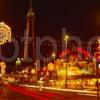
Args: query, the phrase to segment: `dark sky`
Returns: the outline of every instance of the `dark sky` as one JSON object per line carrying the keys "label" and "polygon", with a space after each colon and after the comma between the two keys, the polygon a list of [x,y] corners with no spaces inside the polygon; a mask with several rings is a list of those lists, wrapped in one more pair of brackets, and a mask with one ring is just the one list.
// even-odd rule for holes
{"label": "dark sky", "polygon": [[[35,32],[36,30],[36,35],[39,36],[49,35],[59,40],[60,37],[61,39],[61,30],[62,26],[65,26],[69,28],[67,30],[69,31],[70,35],[73,35],[81,37],[82,40],[87,41],[92,37],[100,34],[100,0],[33,0],[33,9],[35,13],[36,23]],[[0,0],[0,21],[4,21],[7,24],[12,28],[12,33],[14,38],[15,37],[19,38],[24,35],[25,26],[26,26],[25,18],[27,14],[28,10],[28,8],[29,0]],[[9,49],[11,52],[12,45],[13,44],[9,44]],[[5,55],[8,54],[8,49],[7,49]],[[6,46],[4,47],[8,48],[8,46]],[[9,68],[11,68],[10,66]]]}
{"label": "dark sky", "polygon": [[[76,35],[80,37],[84,40],[90,40],[88,39],[94,36],[100,34],[100,0],[33,0],[33,9],[35,13],[36,21],[36,28],[35,28],[37,36],[42,35],[40,36],[46,35],[55,36],[55,38],[60,37],[61,35],[61,27],[64,26],[68,27],[68,31],[70,32],[70,35]],[[28,8],[28,4],[29,0],[0,0],[0,21],[3,21],[9,25],[12,29],[13,36],[18,37],[22,36],[24,32],[25,26],[25,17],[27,13]]]}

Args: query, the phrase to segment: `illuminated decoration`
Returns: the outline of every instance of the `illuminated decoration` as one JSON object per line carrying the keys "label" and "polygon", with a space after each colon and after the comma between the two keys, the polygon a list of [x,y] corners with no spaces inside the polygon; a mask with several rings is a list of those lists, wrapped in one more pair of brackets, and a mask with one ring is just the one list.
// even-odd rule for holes
{"label": "illuminated decoration", "polygon": [[65,82],[65,80],[58,80],[55,82],[56,86],[55,86],[57,89],[64,88]]}
{"label": "illuminated decoration", "polygon": [[8,26],[3,22],[1,22],[0,25],[0,45],[5,44],[7,42],[11,42],[11,30],[9,26]]}
{"label": "illuminated decoration", "polygon": [[100,61],[100,52],[96,52],[95,51],[94,56],[96,59],[96,60]]}
{"label": "illuminated decoration", "polygon": [[[55,70],[59,70],[63,68],[63,66],[64,59],[57,59],[57,61],[55,63]],[[64,66],[65,68],[66,66],[67,65]]]}
{"label": "illuminated decoration", "polygon": [[33,74],[35,74],[36,71],[34,70],[36,69],[32,69],[31,72]]}
{"label": "illuminated decoration", "polygon": [[54,52],[52,55],[52,57],[55,57],[56,56]]}
{"label": "illuminated decoration", "polygon": [[67,70],[67,75],[71,76],[72,75],[81,75],[82,73],[82,72],[78,67],[74,66],[72,67],[68,67]]}
{"label": "illuminated decoration", "polygon": [[66,49],[68,50],[65,50],[61,53],[59,57],[61,58],[65,58],[63,57],[70,53],[70,50]]}
{"label": "illuminated decoration", "polygon": [[19,58],[17,58],[16,65],[20,65],[21,63],[21,59]]}
{"label": "illuminated decoration", "polygon": [[53,63],[49,63],[48,65],[48,69],[49,71],[53,71],[54,69],[54,64]]}
{"label": "illuminated decoration", "polygon": [[99,37],[98,41],[97,45],[98,44],[96,48],[96,51],[94,53],[94,62],[97,64],[95,65],[96,75],[99,71],[100,74],[100,70],[96,70],[100,68],[100,39]]}
{"label": "illuminated decoration", "polygon": [[5,74],[6,64],[4,62],[0,62],[1,71],[1,75],[4,75]]}
{"label": "illuminated decoration", "polygon": [[[78,49],[77,47],[77,52],[78,52],[82,54],[86,57],[90,57],[90,53],[86,50],[80,47]],[[59,57],[62,58],[64,58],[66,55],[71,53],[72,52],[68,49],[66,50],[65,50],[61,53]]]}
{"label": "illuminated decoration", "polygon": [[43,71],[46,71],[47,68],[45,67],[43,67]]}
{"label": "illuminated decoration", "polygon": [[100,64],[98,64],[98,68],[100,69]]}
{"label": "illuminated decoration", "polygon": [[57,71],[58,76],[66,78],[66,69],[62,69],[60,70]]}
{"label": "illuminated decoration", "polygon": [[65,41],[67,41],[69,37],[67,34],[65,37]]}
{"label": "illuminated decoration", "polygon": [[77,48],[77,51],[85,55],[85,57],[90,57],[90,53],[86,50],[80,47],[81,48]]}
{"label": "illuminated decoration", "polygon": [[56,54],[54,53],[52,53],[52,57],[53,57],[55,63]]}
{"label": "illuminated decoration", "polygon": [[100,37],[98,40],[99,46],[100,44]]}

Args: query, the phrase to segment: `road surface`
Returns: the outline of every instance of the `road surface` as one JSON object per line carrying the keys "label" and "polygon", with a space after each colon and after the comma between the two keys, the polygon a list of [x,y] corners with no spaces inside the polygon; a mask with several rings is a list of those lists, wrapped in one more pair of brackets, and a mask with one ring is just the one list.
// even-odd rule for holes
{"label": "road surface", "polygon": [[67,92],[53,91],[50,90],[40,91],[36,89],[30,88],[25,88],[17,86],[3,86],[0,91],[1,91],[0,94],[0,100],[97,100],[97,97],[95,96],[89,95],[78,93]]}

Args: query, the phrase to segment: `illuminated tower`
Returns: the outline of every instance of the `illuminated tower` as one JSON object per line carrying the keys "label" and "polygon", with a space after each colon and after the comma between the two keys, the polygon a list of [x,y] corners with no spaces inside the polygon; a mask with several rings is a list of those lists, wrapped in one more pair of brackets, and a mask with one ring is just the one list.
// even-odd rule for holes
{"label": "illuminated tower", "polygon": [[30,5],[28,13],[26,19],[26,31],[24,35],[24,40],[25,38],[24,43],[24,61],[26,62],[30,62],[35,63],[35,36],[34,27],[35,17],[34,13],[32,9],[32,0],[30,0]]}

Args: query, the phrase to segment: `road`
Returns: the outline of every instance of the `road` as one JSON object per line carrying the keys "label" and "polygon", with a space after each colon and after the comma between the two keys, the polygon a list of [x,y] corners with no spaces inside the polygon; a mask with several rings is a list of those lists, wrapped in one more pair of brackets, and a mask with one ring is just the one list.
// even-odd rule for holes
{"label": "road", "polygon": [[[0,100],[33,100],[33,98],[19,93],[17,92],[15,92],[5,87],[4,86],[0,95]],[[34,100],[35,100],[35,99],[34,98]]]}
{"label": "road", "polygon": [[0,88],[1,89],[0,96],[0,100],[97,100],[97,97],[95,96],[91,96],[78,93],[67,92],[53,91],[50,90],[40,91],[36,89],[30,88],[26,88],[15,86],[3,86],[2,89]]}

